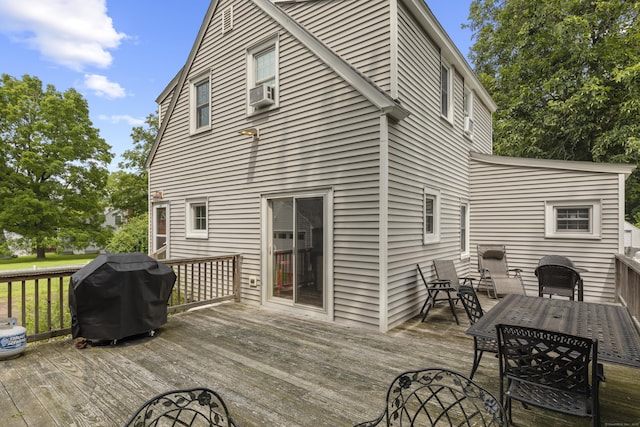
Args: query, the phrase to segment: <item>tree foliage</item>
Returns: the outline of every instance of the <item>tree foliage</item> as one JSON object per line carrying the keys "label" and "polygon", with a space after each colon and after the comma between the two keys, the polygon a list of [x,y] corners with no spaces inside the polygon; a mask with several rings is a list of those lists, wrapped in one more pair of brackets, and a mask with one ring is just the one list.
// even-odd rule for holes
{"label": "tree foliage", "polygon": [[61,238],[73,247],[83,247],[91,243],[101,244],[106,237],[102,225],[104,221],[104,191],[108,174],[107,167],[112,158],[110,147],[99,135],[99,131],[91,124],[87,101],[74,88],[59,93],[52,84],[44,87],[38,78],[26,75],[20,80],[3,73],[0,82],[0,197],[0,229],[14,232],[30,239],[38,250],[38,256],[44,256],[44,248],[59,242]]}
{"label": "tree foliage", "polygon": [[[532,2],[528,0],[474,0],[471,5],[469,25],[476,39],[469,55],[481,80],[494,98],[499,108],[494,117],[494,149],[497,154],[527,157],[604,162],[638,163],[640,154],[640,2],[613,0],[552,0]],[[628,214],[638,206],[636,173],[628,183]]]}
{"label": "tree foliage", "polygon": [[125,151],[122,155],[123,160],[119,164],[120,170],[111,174],[108,187],[111,206],[125,213],[130,217],[138,216],[147,212],[148,204],[147,172],[145,166],[145,162],[158,131],[158,116],[150,113],[145,120],[145,126],[133,127],[131,135],[133,142],[133,148]]}

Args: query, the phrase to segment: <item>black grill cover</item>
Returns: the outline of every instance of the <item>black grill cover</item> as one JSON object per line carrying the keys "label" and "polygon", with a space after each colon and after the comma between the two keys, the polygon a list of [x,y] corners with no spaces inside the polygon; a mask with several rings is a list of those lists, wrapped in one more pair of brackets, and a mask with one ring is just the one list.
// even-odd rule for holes
{"label": "black grill cover", "polygon": [[98,340],[115,340],[152,331],[167,322],[167,305],[176,277],[172,269],[142,253],[102,254],[72,275],[69,290],[69,304],[72,320],[72,336]]}

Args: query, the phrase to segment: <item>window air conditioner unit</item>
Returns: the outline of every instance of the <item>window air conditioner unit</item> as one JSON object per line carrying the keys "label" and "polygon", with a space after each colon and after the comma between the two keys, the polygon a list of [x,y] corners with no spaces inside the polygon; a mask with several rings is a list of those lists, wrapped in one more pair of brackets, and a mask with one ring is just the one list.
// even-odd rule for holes
{"label": "window air conditioner unit", "polygon": [[271,105],[275,103],[275,87],[271,86],[263,85],[259,85],[251,89],[250,88],[249,98],[249,102],[250,106],[256,108]]}
{"label": "window air conditioner unit", "polygon": [[464,131],[468,134],[472,134],[473,132],[473,119],[472,119],[468,116],[464,118]]}

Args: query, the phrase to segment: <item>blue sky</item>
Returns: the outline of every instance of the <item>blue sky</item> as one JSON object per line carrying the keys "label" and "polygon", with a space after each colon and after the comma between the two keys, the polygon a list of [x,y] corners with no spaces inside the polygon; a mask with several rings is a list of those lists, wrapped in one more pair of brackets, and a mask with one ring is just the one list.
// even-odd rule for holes
{"label": "blue sky", "polygon": [[[145,117],[156,110],[155,99],[184,64],[208,6],[210,0],[0,0],[0,72],[18,78],[26,74],[38,77],[45,84],[52,84],[61,92],[72,87],[79,91],[88,102],[92,122],[116,155],[110,169],[116,170],[120,154],[131,146],[131,127],[143,124]],[[467,55],[471,42],[470,31],[461,29],[461,24],[467,22],[470,0],[428,1],[429,6],[462,53]]]}

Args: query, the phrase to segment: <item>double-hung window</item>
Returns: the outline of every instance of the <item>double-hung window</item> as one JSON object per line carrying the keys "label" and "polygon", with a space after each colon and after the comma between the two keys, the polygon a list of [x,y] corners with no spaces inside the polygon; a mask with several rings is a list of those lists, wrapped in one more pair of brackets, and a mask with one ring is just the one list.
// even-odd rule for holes
{"label": "double-hung window", "polygon": [[205,238],[208,237],[207,232],[208,226],[207,203],[206,197],[195,199],[187,200],[186,208],[187,218],[186,217],[187,225],[187,237]]}
{"label": "double-hung window", "polygon": [[453,69],[447,64],[443,62],[440,68],[440,84],[441,116],[451,122],[453,121]]}
{"label": "double-hung window", "polygon": [[276,78],[276,52],[275,45],[270,45],[264,50],[254,54],[255,68],[255,85],[264,85],[274,87]]}
{"label": "double-hung window", "polygon": [[600,238],[601,206],[600,200],[577,200],[575,201],[547,201],[545,205],[545,237],[552,238]]}
{"label": "double-hung window", "polygon": [[211,110],[211,87],[209,74],[191,81],[191,102],[190,111],[191,121],[190,125],[192,133],[202,131],[210,128]]}
{"label": "double-hung window", "polygon": [[470,137],[473,135],[473,123],[474,125],[473,116],[473,112],[474,94],[472,90],[465,88],[464,95],[463,105],[464,127],[464,134]]}
{"label": "double-hung window", "polygon": [[469,246],[469,204],[466,202],[462,202],[460,206],[460,249],[461,257],[467,257],[470,255]]}
{"label": "double-hung window", "polygon": [[247,113],[250,114],[270,109],[278,106],[279,100],[279,42],[277,37],[273,37],[247,50],[247,74],[248,108]]}
{"label": "double-hung window", "polygon": [[428,188],[424,188],[423,199],[423,244],[438,242],[440,238],[439,232],[440,214],[440,191]]}

